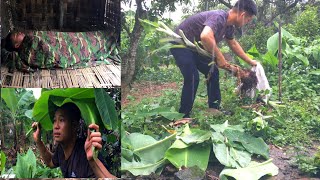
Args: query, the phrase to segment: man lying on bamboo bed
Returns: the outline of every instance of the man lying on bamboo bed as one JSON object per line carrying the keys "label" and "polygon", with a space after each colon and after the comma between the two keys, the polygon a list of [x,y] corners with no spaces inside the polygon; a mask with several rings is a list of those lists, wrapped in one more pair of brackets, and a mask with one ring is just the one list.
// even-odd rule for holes
{"label": "man lying on bamboo bed", "polygon": [[3,48],[2,49],[1,61],[8,66],[23,71],[29,72],[39,68],[53,69],[54,68],[78,68],[94,66],[100,64],[108,64],[112,62],[120,63],[116,46],[116,39],[113,34],[105,31],[81,32],[65,32],[43,31],[32,31],[27,33],[19,32],[13,32],[7,35],[4,43],[2,43]]}

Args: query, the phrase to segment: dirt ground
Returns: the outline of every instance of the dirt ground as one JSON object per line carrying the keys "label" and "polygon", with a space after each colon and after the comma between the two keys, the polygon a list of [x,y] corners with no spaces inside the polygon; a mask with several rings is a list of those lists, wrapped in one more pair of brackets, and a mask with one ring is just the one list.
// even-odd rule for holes
{"label": "dirt ground", "polygon": [[[263,179],[272,180],[297,180],[295,179],[303,180],[312,179],[316,180],[320,180],[320,178],[311,178],[307,176],[302,174],[297,167],[293,165],[293,159],[295,155],[292,147],[278,147],[273,145],[269,145],[270,151],[270,158],[272,158],[275,165],[279,168],[279,172],[277,176],[271,177],[263,177]],[[140,102],[142,98],[149,97],[159,97],[164,89],[168,89],[181,90],[176,83],[166,83],[158,84],[151,82],[141,82],[138,84],[133,84],[129,95],[134,97],[134,102],[129,102],[131,101],[123,97],[122,107],[126,107],[129,103],[132,104],[132,103],[136,104]],[[136,179],[177,179],[174,174],[176,172],[175,168],[170,165],[167,165],[160,176],[155,174],[145,177],[139,177]],[[218,163],[209,163],[208,168],[206,172],[205,179],[213,180],[217,180],[221,171],[224,167]],[[314,154],[316,150],[320,145],[319,142],[315,142],[312,147],[308,149],[308,154]],[[124,177],[130,177],[130,175],[124,175]]]}

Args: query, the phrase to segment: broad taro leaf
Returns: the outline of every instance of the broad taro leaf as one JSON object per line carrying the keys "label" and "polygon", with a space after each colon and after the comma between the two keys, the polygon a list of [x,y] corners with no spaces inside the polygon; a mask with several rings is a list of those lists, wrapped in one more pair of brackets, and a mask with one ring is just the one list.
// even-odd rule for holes
{"label": "broad taro leaf", "polygon": [[103,123],[106,129],[118,130],[119,125],[118,116],[117,112],[115,108],[115,104],[111,98],[107,93],[105,90],[100,88],[101,89],[95,89],[94,91],[95,95],[95,99],[96,105],[100,113],[102,120]]}
{"label": "broad taro leaf", "polygon": [[3,151],[0,151],[0,174],[1,176],[4,172],[5,171],[6,157]]}
{"label": "broad taro leaf", "polygon": [[213,143],[213,151],[216,157],[219,161],[222,164],[228,167],[232,167],[236,168],[245,167],[250,163],[251,159],[251,154],[248,153],[248,152],[235,149],[236,148],[226,146],[226,144],[222,143]]}
{"label": "broad taro leaf", "polygon": [[127,160],[130,161],[132,161],[133,155],[133,150],[132,145],[124,128],[124,126],[125,125],[121,124],[121,156]]}
{"label": "broad taro leaf", "polygon": [[[56,89],[48,91],[44,91],[41,95],[37,102],[35,103],[33,111],[33,118],[41,124],[43,129],[48,130],[52,130],[52,123],[51,119],[53,118],[54,105],[56,106],[60,106],[67,102],[74,102],[78,106],[81,111],[81,114],[88,125],[92,122],[96,122],[98,124],[102,124],[101,119],[98,113],[94,100],[95,96],[94,95],[94,89],[92,88],[85,89],[73,88],[67,89]],[[66,102],[65,99],[69,99]],[[94,113],[93,115],[92,110]]]}
{"label": "broad taro leaf", "polygon": [[268,159],[269,157],[269,148],[267,144],[260,138],[256,138],[250,135],[243,132],[238,131],[229,129],[226,129],[223,133],[228,139],[229,141],[240,142],[247,151],[253,154],[261,155],[265,158]]}
{"label": "broad taro leaf", "polygon": [[254,45],[246,52],[251,55],[256,59],[261,59],[261,55],[258,50],[257,51],[256,45]]}
{"label": "broad taro leaf", "polygon": [[[183,141],[181,139],[177,139],[167,151],[166,154],[166,159],[168,159],[175,167],[179,168],[183,167],[181,166],[188,167],[197,166],[204,171],[206,170],[208,163],[210,152],[210,145],[209,147],[206,143],[196,144],[197,140],[193,139],[192,142],[196,142],[193,144],[187,144]],[[181,137],[186,137],[191,134],[192,134],[192,132],[187,124],[185,128]],[[184,139],[186,141],[190,142],[192,141]]]}
{"label": "broad taro leaf", "polygon": [[184,114],[177,112],[174,108],[164,107],[158,107],[156,108],[151,110],[147,112],[139,112],[139,116],[144,117],[150,117],[156,115],[160,115],[166,118],[167,119],[171,120],[180,119],[184,116]]}
{"label": "broad taro leaf", "polygon": [[198,129],[193,129],[192,131],[191,129],[191,134],[186,135],[182,137],[179,138],[183,141],[183,142],[188,144],[193,143],[198,143],[196,144],[203,143],[205,141],[209,140],[211,137],[211,132],[207,131],[205,131]]}
{"label": "broad taro leaf", "polygon": [[[279,34],[278,32],[276,33],[270,37],[267,41],[267,47],[268,51],[272,53],[274,55],[278,49],[280,47],[278,46],[279,40]],[[298,43],[296,38],[295,38],[287,31],[285,29],[281,28],[282,34],[281,32],[282,44],[283,49],[286,49],[283,47],[287,46],[287,45],[284,38],[285,37],[292,40],[296,43]]]}
{"label": "broad taro leaf", "polygon": [[34,178],[35,174],[37,173],[36,162],[36,158],[32,150],[30,148],[25,155],[21,155],[18,153],[16,166],[14,168],[14,173],[16,174],[16,178]]}
{"label": "broad taro leaf", "polygon": [[265,64],[268,64],[272,66],[273,68],[277,66],[278,62],[278,61],[277,57],[273,56],[275,55],[273,54],[269,51],[264,55],[263,54],[262,58]]}
{"label": "broad taro leaf", "polygon": [[134,176],[143,175],[149,175],[152,173],[157,172],[161,172],[164,165],[165,163],[166,165],[167,161],[166,159],[161,159],[160,161],[153,163],[144,162],[144,161],[139,162],[134,160],[135,161],[130,162],[125,159],[126,158],[121,158],[121,170],[123,171],[127,171],[131,172]]}
{"label": "broad taro leaf", "polygon": [[1,88],[1,97],[5,102],[8,108],[9,108],[13,115],[15,115],[18,107],[18,100],[16,96],[15,89],[11,88]]}
{"label": "broad taro leaf", "polygon": [[226,180],[227,178],[227,176],[235,178],[237,180],[244,180],[242,179],[251,180],[255,180],[259,179],[263,176],[265,175],[269,175],[274,176],[278,174],[278,167],[276,166],[272,163],[272,159],[269,160],[262,163],[258,163],[253,161],[245,168],[233,169],[225,169],[221,172],[219,176],[221,180]]}

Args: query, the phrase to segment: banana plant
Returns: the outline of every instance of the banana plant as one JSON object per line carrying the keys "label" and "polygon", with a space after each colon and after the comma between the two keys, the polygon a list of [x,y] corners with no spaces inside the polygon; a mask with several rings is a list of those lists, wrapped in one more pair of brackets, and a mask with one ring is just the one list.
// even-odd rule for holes
{"label": "banana plant", "polygon": [[[26,107],[30,106],[35,100],[32,91],[28,91],[20,93],[20,94],[16,92],[17,90],[13,88],[2,88],[1,91],[1,97],[4,101],[6,106],[10,109],[10,115],[13,121],[14,127],[15,127],[14,130],[15,140],[15,144],[18,136],[16,131],[17,121],[20,120],[22,124],[23,122],[21,118],[21,117],[25,116],[24,113],[24,112],[28,110]],[[20,112],[23,112],[23,115],[21,116]]]}

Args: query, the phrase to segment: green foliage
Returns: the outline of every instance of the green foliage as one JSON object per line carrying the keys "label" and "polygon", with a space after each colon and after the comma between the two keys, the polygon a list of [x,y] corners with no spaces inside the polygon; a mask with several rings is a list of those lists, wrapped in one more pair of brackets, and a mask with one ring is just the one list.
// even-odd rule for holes
{"label": "green foliage", "polygon": [[141,69],[137,75],[137,81],[143,81],[162,82],[177,82],[182,81],[182,76],[178,68],[177,69],[175,65],[171,65],[167,66],[164,66],[155,68],[151,67],[148,67]]}
{"label": "green foliage", "polygon": [[305,152],[301,153],[301,152],[297,155],[294,163],[298,166],[299,170],[308,175],[317,177],[320,173],[320,147],[318,147],[318,149],[316,153],[312,156],[309,156],[305,154],[302,153],[306,153]]}
{"label": "green foliage", "polygon": [[296,16],[296,19],[294,23],[288,25],[289,31],[293,33],[294,35],[298,37],[302,37],[307,38],[309,42],[313,41],[313,40],[318,38],[320,33],[320,17],[318,12],[319,8],[315,6],[314,7],[310,6],[307,6],[300,14]]}
{"label": "green foliage", "polygon": [[18,153],[17,159],[17,163],[14,169],[14,173],[15,172],[17,178],[34,178],[37,171],[36,164],[36,158],[34,154],[30,148],[27,153],[23,156]]}
{"label": "green foliage", "polygon": [[[185,167],[190,168],[195,166],[199,167],[202,171],[206,171],[209,160],[211,146],[209,142],[212,138],[213,150],[220,163],[228,167],[244,167],[248,166],[251,160],[251,155],[254,154],[262,155],[263,157],[268,158],[268,147],[261,138],[255,138],[243,132],[243,129],[239,126],[230,126],[227,122],[223,124],[211,125],[214,131],[209,131],[198,129],[190,129],[188,123],[184,128],[182,132],[175,133],[159,141],[156,140],[150,136],[137,133],[126,135],[123,128],[122,133],[122,144],[122,171],[129,171],[134,175],[148,175],[153,172],[159,172],[159,168],[163,167],[167,160],[177,168]],[[176,139],[170,147],[171,142],[174,138]]]}
{"label": "green foliage", "polygon": [[47,167],[43,167],[42,165],[38,165],[36,161],[36,157],[32,150],[30,148],[25,155],[22,155],[18,153],[16,166],[13,168],[16,176],[16,178],[61,178],[62,174],[59,168],[51,169]]}
{"label": "green foliage", "polygon": [[227,120],[224,124],[211,125],[211,128],[215,131],[212,133],[213,145],[213,150],[217,159],[218,159],[220,163],[228,167],[232,167],[236,168],[245,167],[248,165],[251,160],[251,154],[257,154],[262,156],[267,159],[269,158],[268,146],[264,142],[262,139],[253,137],[243,132],[243,129],[239,126],[232,126],[228,124]]}
{"label": "green foliage", "polygon": [[247,50],[251,48],[253,44],[257,46],[257,50],[262,53],[266,53],[267,52],[267,48],[266,43],[269,37],[274,34],[274,28],[271,26],[266,26],[262,23],[264,22],[259,22],[255,24],[255,27],[253,27],[253,32],[250,31],[243,35],[239,40],[240,43],[244,50]]}
{"label": "green foliage", "polygon": [[0,151],[0,175],[2,175],[4,173],[5,169],[6,161],[6,157],[3,151]]}

